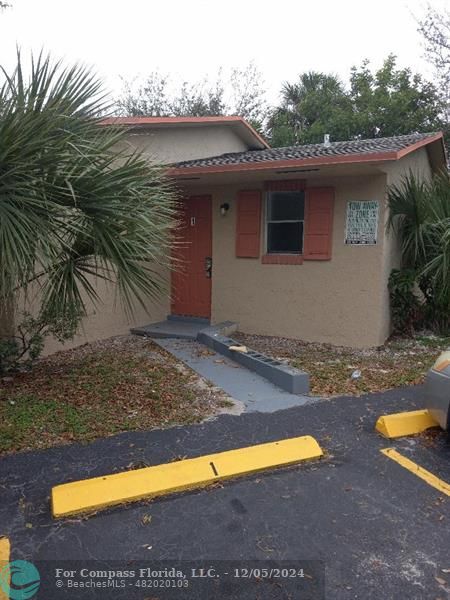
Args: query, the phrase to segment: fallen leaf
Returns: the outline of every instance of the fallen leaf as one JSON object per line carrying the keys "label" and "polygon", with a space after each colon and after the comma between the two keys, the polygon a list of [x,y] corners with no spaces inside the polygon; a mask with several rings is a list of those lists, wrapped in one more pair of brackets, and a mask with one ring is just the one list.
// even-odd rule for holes
{"label": "fallen leaf", "polygon": [[147,525],[151,523],[152,519],[152,516],[148,514],[144,514],[141,520],[141,522],[143,525]]}

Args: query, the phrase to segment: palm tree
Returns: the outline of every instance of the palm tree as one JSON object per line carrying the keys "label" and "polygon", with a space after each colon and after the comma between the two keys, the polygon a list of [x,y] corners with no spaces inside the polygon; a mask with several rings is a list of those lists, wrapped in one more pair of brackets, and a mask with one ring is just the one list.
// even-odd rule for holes
{"label": "palm tree", "polygon": [[272,143],[276,145],[285,144],[315,143],[322,142],[324,133],[330,133],[334,139],[347,139],[351,136],[347,121],[352,110],[350,101],[342,83],[336,76],[313,71],[300,74],[298,81],[293,84],[285,82],[281,91],[281,104],[273,113],[269,122],[269,131],[272,135]]}
{"label": "palm tree", "polygon": [[400,235],[402,255],[402,269],[415,269],[417,281],[426,301],[426,316],[428,324],[442,331],[447,331],[450,324],[450,175],[447,171],[436,175],[429,181],[418,180],[411,171],[399,185],[393,186],[389,189],[388,200],[390,213],[388,224],[388,229],[394,229]]}
{"label": "palm tree", "polygon": [[99,123],[108,109],[108,100],[98,79],[82,66],[67,67],[42,55],[31,61],[29,76],[25,75],[19,53],[17,66],[11,75],[2,69],[3,82],[0,86],[0,300],[2,308],[16,296],[37,288],[41,315],[79,320],[86,312],[86,303],[99,301],[95,284],[95,278],[107,279],[115,285],[127,310],[132,311],[136,301],[145,306],[148,297],[157,297],[164,288],[159,266],[168,262],[167,244],[176,209],[176,194],[159,167],[150,165],[140,154],[129,149],[119,151],[118,146],[124,147],[124,131]]}

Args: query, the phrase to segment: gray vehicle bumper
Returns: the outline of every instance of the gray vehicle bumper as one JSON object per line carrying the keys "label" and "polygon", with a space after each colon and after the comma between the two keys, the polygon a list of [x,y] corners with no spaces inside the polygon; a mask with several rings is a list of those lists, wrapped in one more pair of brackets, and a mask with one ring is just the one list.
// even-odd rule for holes
{"label": "gray vehicle bumper", "polygon": [[438,372],[431,369],[427,375],[425,386],[426,402],[428,410],[444,430],[450,430],[450,375],[445,372]]}

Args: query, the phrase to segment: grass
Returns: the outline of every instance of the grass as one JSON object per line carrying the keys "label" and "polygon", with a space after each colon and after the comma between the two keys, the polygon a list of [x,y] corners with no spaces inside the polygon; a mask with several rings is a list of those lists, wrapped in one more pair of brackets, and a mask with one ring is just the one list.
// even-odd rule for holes
{"label": "grass", "polygon": [[[358,395],[371,392],[376,392],[398,387],[422,383],[428,370],[442,351],[450,346],[450,337],[420,336],[413,339],[394,338],[380,348],[364,350],[358,350],[324,344],[308,343],[282,338],[248,335],[240,333],[235,337],[248,346],[275,358],[286,360],[289,364],[309,373],[311,380],[311,393],[323,397],[339,395]],[[362,376],[353,380],[351,374],[359,370]]]}
{"label": "grass", "polygon": [[126,338],[120,342],[99,343],[60,353],[39,361],[31,372],[21,373],[0,382],[0,453],[48,447],[75,441],[85,442],[128,430],[142,430],[198,422],[214,412],[217,407],[225,406],[227,400],[214,398],[207,387],[197,385],[198,376],[179,365],[173,358],[151,342]]}

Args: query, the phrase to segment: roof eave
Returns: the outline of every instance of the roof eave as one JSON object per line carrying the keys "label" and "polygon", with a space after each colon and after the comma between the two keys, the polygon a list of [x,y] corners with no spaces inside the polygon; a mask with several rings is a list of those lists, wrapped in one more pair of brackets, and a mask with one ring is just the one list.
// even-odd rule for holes
{"label": "roof eave", "polygon": [[427,137],[398,151],[397,154],[399,159],[423,147],[428,146],[436,142],[440,141],[440,147],[442,151],[442,157],[444,166],[447,164],[447,154],[444,141],[444,136],[442,131],[435,133],[435,135]]}
{"label": "roof eave", "polygon": [[170,167],[167,174],[175,178],[190,175],[212,174],[216,173],[239,172],[259,171],[289,168],[299,168],[313,166],[332,166],[342,164],[355,164],[374,163],[392,161],[396,161],[421,148],[440,141],[443,154],[443,164],[446,165],[446,152],[444,142],[443,133],[439,132],[434,135],[423,139],[400,150],[394,151],[380,152],[335,156],[327,156],[298,159],[278,160],[220,165],[189,167]]}
{"label": "roof eave", "polygon": [[354,164],[378,162],[398,160],[398,152],[383,152],[357,155],[341,156],[314,157],[303,159],[275,160],[248,163],[221,165],[178,168],[174,167],[168,169],[167,173],[172,177],[176,177],[189,175],[212,174],[217,173],[238,172],[259,171],[289,168],[299,168],[313,166],[330,166],[340,164]]}

